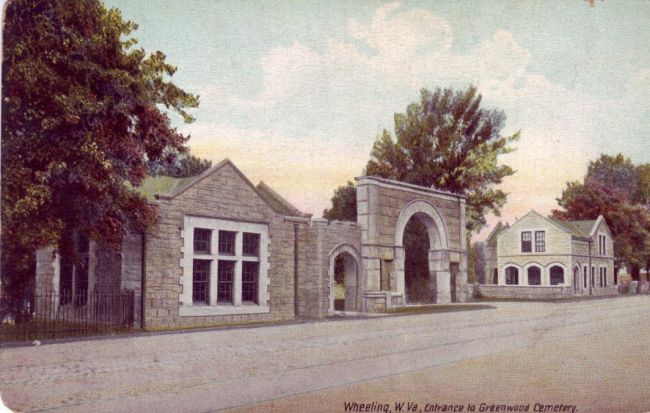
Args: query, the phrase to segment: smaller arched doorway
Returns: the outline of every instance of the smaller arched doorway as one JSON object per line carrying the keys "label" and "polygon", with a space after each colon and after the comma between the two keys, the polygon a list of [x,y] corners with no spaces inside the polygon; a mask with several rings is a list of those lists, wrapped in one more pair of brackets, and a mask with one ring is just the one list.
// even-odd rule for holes
{"label": "smaller arched doorway", "polygon": [[579,289],[580,271],[579,266],[575,266],[573,270],[573,285],[574,293],[577,293]]}
{"label": "smaller arched doorway", "polygon": [[360,271],[359,264],[360,261],[358,252],[353,246],[345,244],[335,248],[330,254],[329,273],[330,301],[329,312],[340,311],[360,311],[359,300]]}

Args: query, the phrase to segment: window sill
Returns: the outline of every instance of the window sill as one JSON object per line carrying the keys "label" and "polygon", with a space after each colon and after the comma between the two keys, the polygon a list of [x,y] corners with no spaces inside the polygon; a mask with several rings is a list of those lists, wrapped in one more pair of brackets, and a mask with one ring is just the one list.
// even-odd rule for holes
{"label": "window sill", "polygon": [[269,313],[271,309],[267,306],[251,305],[240,305],[242,306],[226,305],[211,306],[207,305],[181,305],[179,309],[179,316],[209,316],[230,315],[253,314],[260,314]]}

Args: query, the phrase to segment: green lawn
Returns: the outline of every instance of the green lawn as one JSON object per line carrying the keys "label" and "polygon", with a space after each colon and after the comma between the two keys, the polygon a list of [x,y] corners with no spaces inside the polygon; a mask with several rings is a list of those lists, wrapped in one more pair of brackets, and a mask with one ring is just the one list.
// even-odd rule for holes
{"label": "green lawn", "polygon": [[411,306],[393,308],[388,311],[389,314],[419,314],[440,313],[462,311],[466,311],[490,309],[494,309],[495,307],[490,305],[472,304],[435,304],[431,305]]}

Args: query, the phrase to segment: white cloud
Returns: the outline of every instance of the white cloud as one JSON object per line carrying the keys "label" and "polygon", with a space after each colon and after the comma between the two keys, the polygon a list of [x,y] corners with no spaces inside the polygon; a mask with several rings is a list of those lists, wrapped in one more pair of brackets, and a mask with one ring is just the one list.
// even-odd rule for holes
{"label": "white cloud", "polygon": [[[348,41],[327,41],[317,48],[295,41],[290,45],[275,47],[261,58],[262,82],[261,92],[255,99],[243,99],[237,96],[222,97],[217,87],[207,91],[206,96],[217,96],[226,102],[227,119],[237,119],[236,113],[254,113],[254,125],[220,121],[193,125],[193,144],[198,151],[216,161],[228,155],[244,169],[275,186],[303,209],[318,214],[328,203],[334,188],[360,173],[367,160],[375,135],[384,127],[392,128],[392,112],[404,110],[406,104],[417,99],[419,88],[442,86],[463,87],[473,82],[484,95],[484,105],[503,108],[508,116],[507,133],[521,128],[523,137],[518,150],[504,159],[519,172],[504,182],[503,188],[512,195],[503,212],[506,217],[522,216],[530,208],[546,212],[552,208],[566,181],[581,178],[587,161],[597,156],[600,150],[615,149],[615,143],[593,140],[606,127],[603,113],[617,110],[618,106],[629,107],[630,96],[605,101],[570,90],[529,69],[533,57],[527,49],[521,46],[510,32],[498,29],[464,53],[453,52],[453,29],[444,19],[426,10],[404,10],[398,2],[380,6],[367,24],[350,18],[347,23]],[[642,102],[647,100],[650,70],[638,72],[627,85],[627,94]],[[639,117],[638,113],[626,114],[620,110],[619,116]]]}

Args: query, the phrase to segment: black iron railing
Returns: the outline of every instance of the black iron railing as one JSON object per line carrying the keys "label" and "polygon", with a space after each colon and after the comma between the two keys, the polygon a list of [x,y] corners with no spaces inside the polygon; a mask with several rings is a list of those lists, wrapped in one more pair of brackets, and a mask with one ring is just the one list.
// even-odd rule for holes
{"label": "black iron railing", "polygon": [[35,295],[32,300],[26,301],[19,309],[8,312],[3,316],[0,326],[0,342],[20,341],[40,339],[65,338],[93,335],[102,335],[131,329],[134,324],[134,317],[135,295],[133,290],[112,293],[96,292],[83,292],[74,294],[70,291],[50,292]]}

